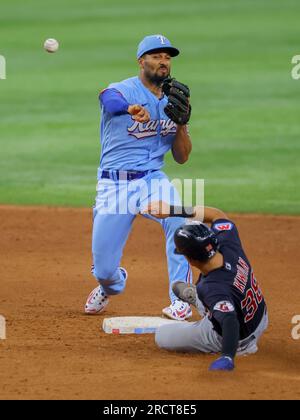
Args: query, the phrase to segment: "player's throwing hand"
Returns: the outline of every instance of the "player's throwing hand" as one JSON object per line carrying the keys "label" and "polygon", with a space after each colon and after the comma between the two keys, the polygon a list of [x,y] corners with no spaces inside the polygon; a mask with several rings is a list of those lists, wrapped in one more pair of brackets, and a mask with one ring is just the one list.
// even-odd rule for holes
{"label": "player's throwing hand", "polygon": [[134,105],[130,105],[128,108],[128,113],[133,116],[131,117],[135,120],[142,123],[148,122],[150,119],[150,115],[146,108],[145,108],[140,105],[136,104]]}

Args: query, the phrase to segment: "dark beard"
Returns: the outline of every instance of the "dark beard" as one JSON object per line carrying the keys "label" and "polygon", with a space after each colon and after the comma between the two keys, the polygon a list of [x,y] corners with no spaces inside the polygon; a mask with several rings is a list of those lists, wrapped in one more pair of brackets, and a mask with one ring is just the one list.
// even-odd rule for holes
{"label": "dark beard", "polygon": [[145,72],[145,75],[149,82],[158,87],[160,87],[165,79],[169,77],[169,74],[168,74],[165,76],[159,76],[156,74],[150,74],[147,72]]}

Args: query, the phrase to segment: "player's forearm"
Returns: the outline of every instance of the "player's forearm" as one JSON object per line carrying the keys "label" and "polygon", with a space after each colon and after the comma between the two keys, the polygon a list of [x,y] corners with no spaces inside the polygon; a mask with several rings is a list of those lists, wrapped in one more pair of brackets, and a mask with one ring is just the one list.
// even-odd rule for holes
{"label": "player's forearm", "polygon": [[171,205],[168,203],[161,201],[150,203],[146,211],[144,212],[151,214],[156,217],[160,218],[173,217],[183,217],[192,218],[195,220],[210,224],[219,219],[228,219],[225,213],[218,209],[202,206],[194,206],[196,207],[177,205]]}
{"label": "player's forearm", "polygon": [[233,359],[235,356],[237,351],[239,339],[239,323],[237,317],[234,315],[228,315],[224,317],[222,325],[222,355],[230,357]]}
{"label": "player's forearm", "polygon": [[178,125],[177,128],[176,135],[173,143],[172,150],[173,155],[174,159],[176,162],[181,164],[185,163],[188,159],[192,149],[192,145],[190,137],[187,130],[187,126],[186,125],[182,126]]}
{"label": "player's forearm", "polygon": [[239,338],[239,328],[240,328],[236,313],[214,313],[214,317],[218,320],[222,330],[222,343],[221,356],[210,365],[210,370],[223,370],[230,371],[234,369],[234,358],[236,354],[238,348]]}

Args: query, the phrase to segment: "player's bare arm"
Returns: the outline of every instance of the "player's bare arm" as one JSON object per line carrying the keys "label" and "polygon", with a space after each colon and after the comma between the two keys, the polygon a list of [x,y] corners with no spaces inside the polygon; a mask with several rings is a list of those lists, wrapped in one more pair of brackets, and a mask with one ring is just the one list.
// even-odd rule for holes
{"label": "player's bare arm", "polygon": [[175,139],[173,143],[172,151],[173,157],[176,162],[180,164],[184,164],[188,159],[192,149],[192,145],[190,137],[188,133],[187,126],[185,125],[182,126],[178,124]]}
{"label": "player's bare arm", "polygon": [[157,218],[162,219],[169,217],[188,217],[197,220],[202,221],[210,224],[219,219],[228,219],[227,215],[221,210],[216,208],[204,206],[187,207],[181,206],[171,206],[167,203],[162,201],[155,202],[151,202],[146,209],[144,209],[143,213],[147,213]]}
{"label": "player's bare arm", "polygon": [[228,216],[221,210],[216,208],[210,207],[204,206],[206,207],[200,206],[195,206],[194,209],[195,214],[194,219],[197,220],[203,221],[204,223],[208,223],[210,224],[219,219],[228,219]]}

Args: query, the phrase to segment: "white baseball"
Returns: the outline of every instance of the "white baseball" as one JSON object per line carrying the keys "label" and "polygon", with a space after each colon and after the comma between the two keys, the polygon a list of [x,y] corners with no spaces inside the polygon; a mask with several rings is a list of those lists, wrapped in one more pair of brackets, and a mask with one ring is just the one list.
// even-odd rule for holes
{"label": "white baseball", "polygon": [[57,40],[55,39],[49,38],[51,39],[47,39],[44,43],[44,48],[47,52],[52,53],[56,52],[58,50],[59,46],[59,44]]}

